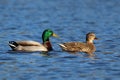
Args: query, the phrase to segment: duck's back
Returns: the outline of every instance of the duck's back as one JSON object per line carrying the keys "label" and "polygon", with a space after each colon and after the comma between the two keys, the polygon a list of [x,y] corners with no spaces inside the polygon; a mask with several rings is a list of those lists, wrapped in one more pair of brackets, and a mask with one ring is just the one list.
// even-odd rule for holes
{"label": "duck's back", "polygon": [[34,41],[16,41],[16,43],[22,46],[44,46],[38,42]]}
{"label": "duck's back", "polygon": [[66,42],[68,43],[59,44],[62,48],[63,50],[68,51],[74,51],[72,52],[77,51],[75,52],[80,51],[81,51],[83,47],[84,48],[85,47],[85,43],[77,42]]}
{"label": "duck's back", "polygon": [[59,45],[61,46],[63,50],[73,52],[82,52],[91,53],[95,51],[95,46],[93,44],[89,44],[80,42],[67,42],[69,43],[64,43]]}

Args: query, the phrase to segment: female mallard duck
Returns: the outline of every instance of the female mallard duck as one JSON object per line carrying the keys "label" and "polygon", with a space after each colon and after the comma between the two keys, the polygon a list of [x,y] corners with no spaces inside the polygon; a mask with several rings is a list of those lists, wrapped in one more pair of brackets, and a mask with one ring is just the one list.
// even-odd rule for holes
{"label": "female mallard duck", "polygon": [[59,37],[54,33],[53,32],[53,31],[49,29],[48,29],[44,30],[44,31],[42,35],[43,44],[38,43],[40,42],[32,41],[9,41],[9,45],[12,49],[14,51],[49,51],[53,50],[52,46],[49,40],[49,39],[51,36],[55,37]]}
{"label": "female mallard duck", "polygon": [[59,44],[61,48],[65,51],[72,52],[86,52],[84,53],[93,54],[91,53],[95,52],[96,49],[93,43],[93,40],[97,39],[94,33],[92,32],[88,32],[90,33],[86,34],[86,42],[85,43],[79,42],[69,42],[61,44]]}

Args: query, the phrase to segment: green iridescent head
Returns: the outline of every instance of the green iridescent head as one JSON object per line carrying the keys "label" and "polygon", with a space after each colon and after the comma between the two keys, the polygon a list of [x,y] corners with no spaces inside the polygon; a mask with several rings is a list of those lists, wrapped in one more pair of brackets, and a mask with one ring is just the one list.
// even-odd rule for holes
{"label": "green iridescent head", "polygon": [[52,31],[53,30],[47,29],[45,30],[44,31],[42,35],[43,43],[50,40],[49,39],[52,35],[53,37],[57,37],[59,36]]}

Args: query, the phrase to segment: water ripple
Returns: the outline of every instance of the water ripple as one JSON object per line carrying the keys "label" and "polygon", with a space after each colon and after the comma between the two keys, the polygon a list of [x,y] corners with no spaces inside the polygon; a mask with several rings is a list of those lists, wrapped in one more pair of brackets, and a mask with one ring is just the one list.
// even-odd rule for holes
{"label": "water ripple", "polygon": [[[119,65],[120,57],[119,51],[120,45],[120,20],[119,16],[120,12],[119,9],[120,1],[114,0],[108,0],[110,1],[104,0],[99,1],[97,0],[70,0],[46,0],[35,0],[37,1],[31,0],[10,0],[12,1],[6,0],[0,0],[0,43],[1,47],[0,48],[0,80],[28,80],[72,80],[99,80],[119,80],[120,78],[119,73],[120,75],[120,63]],[[60,39],[50,38],[54,50],[45,54],[41,52],[24,52],[8,51],[11,49],[8,45],[8,41],[15,40],[34,40],[42,43],[42,32],[47,28],[51,29],[60,36]],[[74,41],[80,41],[84,42],[86,37],[84,36],[89,32],[94,32],[99,39],[99,40],[95,41],[96,50],[94,57],[89,57],[85,53],[81,53],[74,54],[62,51],[58,44],[59,43]]]}

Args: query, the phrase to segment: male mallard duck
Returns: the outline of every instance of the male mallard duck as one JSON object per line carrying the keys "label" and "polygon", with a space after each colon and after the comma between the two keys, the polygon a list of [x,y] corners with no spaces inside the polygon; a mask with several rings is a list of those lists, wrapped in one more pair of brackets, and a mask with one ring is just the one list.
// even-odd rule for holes
{"label": "male mallard duck", "polygon": [[84,52],[90,54],[90,55],[94,52],[95,52],[96,49],[93,43],[93,40],[97,39],[94,33],[92,32],[88,32],[90,33],[86,34],[86,42],[85,43],[79,42],[69,42],[61,44],[59,44],[61,48],[65,51],[72,52]]}
{"label": "male mallard duck", "polygon": [[9,41],[9,45],[12,49],[14,51],[49,51],[53,50],[52,46],[49,40],[49,39],[51,36],[58,37],[54,32],[53,34],[53,31],[49,29],[48,29],[44,30],[44,31],[42,35],[43,44],[38,43],[40,42],[32,41]]}

